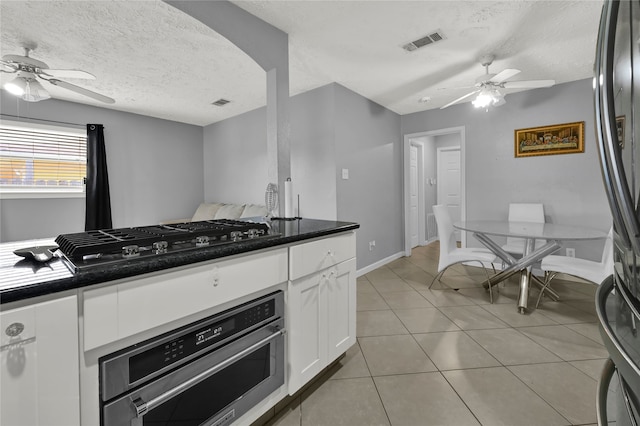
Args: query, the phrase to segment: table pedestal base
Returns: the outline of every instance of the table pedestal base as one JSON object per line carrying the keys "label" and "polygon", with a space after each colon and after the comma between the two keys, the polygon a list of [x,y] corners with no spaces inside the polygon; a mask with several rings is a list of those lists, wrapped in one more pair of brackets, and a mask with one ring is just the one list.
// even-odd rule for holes
{"label": "table pedestal base", "polygon": [[[519,286],[520,290],[518,298],[518,312],[524,314],[527,308],[529,286],[531,279],[531,269],[532,265],[548,255],[558,250],[561,246],[557,240],[550,240],[545,245],[534,251],[535,238],[526,238],[524,252],[522,258],[517,259],[512,256],[484,234],[476,232],[472,234],[482,243],[505,262],[508,266],[499,273],[486,280],[483,284],[486,288],[493,286],[519,272],[521,273]],[[554,292],[551,293],[556,300],[560,297]],[[543,285],[534,275],[534,280],[538,284]]]}

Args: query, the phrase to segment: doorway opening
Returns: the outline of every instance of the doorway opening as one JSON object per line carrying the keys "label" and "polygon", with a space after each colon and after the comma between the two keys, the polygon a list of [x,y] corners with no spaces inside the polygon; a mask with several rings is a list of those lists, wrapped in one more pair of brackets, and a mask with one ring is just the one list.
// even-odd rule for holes
{"label": "doorway opening", "polygon": [[[428,131],[404,135],[404,217],[405,239],[405,255],[410,257],[412,248],[421,245],[425,245],[437,239],[435,235],[435,220],[432,213],[432,206],[441,203],[449,205],[453,221],[462,220],[466,217],[465,196],[464,160],[465,132],[464,126]],[[461,239],[462,246],[466,247],[466,235],[462,232]],[[460,191],[450,191],[457,186]]]}

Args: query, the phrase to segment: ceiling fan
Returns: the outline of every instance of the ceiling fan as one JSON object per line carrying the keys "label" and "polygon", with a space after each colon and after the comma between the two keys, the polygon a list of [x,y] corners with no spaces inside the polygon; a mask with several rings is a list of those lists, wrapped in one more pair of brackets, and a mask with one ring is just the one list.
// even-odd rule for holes
{"label": "ceiling fan", "polygon": [[505,104],[504,95],[499,89],[526,88],[530,89],[535,88],[551,87],[555,84],[555,80],[538,80],[516,81],[505,81],[521,72],[520,70],[514,69],[506,69],[497,74],[489,74],[489,67],[495,59],[493,55],[486,55],[481,58],[481,63],[485,68],[485,74],[476,79],[475,90],[441,107],[443,109],[460,102],[476,94],[479,94],[472,103],[477,108],[487,108],[490,106],[499,106]]}
{"label": "ceiling fan", "polygon": [[4,84],[3,88],[12,94],[30,102],[37,102],[51,97],[38,80],[43,80],[52,84],[105,103],[113,104],[115,100],[111,98],[84,88],[59,79],[60,78],[95,79],[94,75],[84,71],[72,69],[50,69],[46,63],[30,57],[29,54],[34,47],[24,47],[24,56],[18,55],[4,55],[0,60],[0,71],[6,73],[17,73],[16,79]]}

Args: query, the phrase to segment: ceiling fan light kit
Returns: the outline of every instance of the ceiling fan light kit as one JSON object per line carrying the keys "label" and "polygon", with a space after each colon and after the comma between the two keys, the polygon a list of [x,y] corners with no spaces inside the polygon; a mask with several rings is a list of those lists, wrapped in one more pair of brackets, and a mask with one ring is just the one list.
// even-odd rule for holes
{"label": "ceiling fan light kit", "polygon": [[497,106],[501,105],[505,103],[503,96],[497,89],[482,89],[478,95],[472,103],[475,108],[487,108],[491,106]]}
{"label": "ceiling fan light kit", "polygon": [[54,85],[94,99],[102,102],[112,104],[116,100],[73,84],[58,79],[55,77],[69,78],[95,79],[94,75],[84,71],[71,69],[67,70],[62,70],[50,69],[46,63],[29,57],[29,52],[34,49],[31,47],[24,47],[25,52],[24,56],[14,55],[4,55],[0,61],[0,71],[4,73],[17,73],[17,77],[11,81],[4,84],[3,87],[7,92],[28,102],[36,102],[51,98],[51,96],[44,88],[38,79],[46,81]]}
{"label": "ceiling fan light kit", "polygon": [[515,69],[506,69],[497,74],[493,74],[489,73],[489,67],[492,63],[494,59],[494,55],[486,55],[481,58],[481,65],[485,68],[485,74],[476,79],[475,86],[477,89],[441,107],[443,109],[460,102],[476,94],[478,94],[472,102],[473,106],[477,108],[484,108],[487,110],[492,106],[497,107],[505,104],[504,94],[499,90],[512,88],[527,89],[550,87],[555,84],[555,80],[505,81],[521,72],[522,71]]}
{"label": "ceiling fan light kit", "polygon": [[3,86],[8,92],[28,102],[36,102],[51,98],[50,94],[45,90],[41,83],[36,80],[34,75],[20,75],[28,73],[20,73],[15,79],[7,83]]}

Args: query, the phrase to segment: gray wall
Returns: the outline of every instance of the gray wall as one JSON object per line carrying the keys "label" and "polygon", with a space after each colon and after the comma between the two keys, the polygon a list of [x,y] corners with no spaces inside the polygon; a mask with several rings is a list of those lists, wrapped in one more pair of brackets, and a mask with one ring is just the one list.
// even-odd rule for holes
{"label": "gray wall", "polygon": [[[291,172],[295,206],[300,195],[300,214],[308,218],[336,220],[335,158],[333,125],[334,121],[334,89],[332,84],[291,98]],[[266,108],[259,109],[204,127],[204,186],[205,200],[209,202],[223,202],[265,204],[265,190],[269,182],[267,170]]]}
{"label": "gray wall", "polygon": [[[403,251],[402,135],[465,125],[466,143],[466,195],[467,217],[482,219],[506,218],[509,202],[544,202],[548,222],[589,226],[608,231],[611,219],[601,180],[596,143],[594,136],[591,81],[584,80],[553,87],[508,95],[506,105],[487,112],[475,110],[470,104],[400,116],[337,84],[332,84],[292,97],[291,103],[292,178],[295,192],[301,195],[301,212],[304,217],[345,220],[359,222],[357,255],[359,270]],[[189,217],[203,198],[209,201],[264,203],[264,192],[267,182],[266,162],[265,108],[203,128],[61,101],[51,101],[21,106],[20,115],[78,123],[95,122],[105,124],[115,226],[142,225],[172,218]],[[0,206],[2,241],[50,236],[82,230],[84,207],[78,200],[3,200]],[[513,129],[585,120],[585,153],[521,158],[514,158]],[[598,243],[575,244],[579,258],[599,259],[601,247]],[[2,95],[2,112],[8,114],[17,114],[16,100],[7,101]],[[349,180],[340,179],[342,168],[349,169]],[[369,252],[368,242],[376,240],[376,247]],[[45,211],[49,217],[45,223],[39,217]],[[469,245],[480,246],[473,238],[468,238]]]}
{"label": "gray wall", "polygon": [[[351,221],[360,223],[357,246],[358,268],[362,268],[398,253],[402,246],[402,156],[400,140],[400,116],[341,86],[334,83],[291,98],[291,129],[292,181],[295,194],[300,194],[300,212],[303,217],[310,218]],[[264,125],[264,107],[243,115],[208,126],[205,130],[205,198],[210,201],[256,202],[258,196],[263,198],[267,182],[263,167],[259,163],[259,154],[251,155],[253,167],[247,167],[241,163],[245,151],[252,150],[265,156],[265,137],[258,132]],[[349,180],[341,180],[342,168],[349,168]],[[369,252],[368,241],[376,240],[376,248]],[[247,175],[237,179],[230,178],[239,174]],[[250,139],[241,135],[251,135]]]}
{"label": "gray wall", "polygon": [[[336,220],[338,216],[336,193],[336,160],[335,129],[336,114],[335,103],[335,93],[337,85],[332,84],[305,93],[292,98],[290,115],[291,129],[292,182],[294,195],[300,195],[300,215],[309,218]],[[296,206],[298,199],[293,199]]]}
{"label": "gray wall", "polygon": [[[81,124],[94,123],[104,124],[114,228],[141,225],[147,225],[174,218],[190,217],[203,199],[202,127],[52,99],[37,103],[27,103],[9,95],[0,92],[1,110],[3,114]],[[54,237],[62,233],[81,232],[84,228],[84,199],[3,199],[0,203],[0,241],[12,241],[25,239]]]}
{"label": "gray wall", "polygon": [[[400,132],[400,116],[385,108],[339,85],[334,85],[336,92],[336,115],[335,138],[337,174],[341,174],[337,182],[337,196],[338,220],[359,222],[361,226],[357,234],[357,268],[361,269],[381,260],[397,254],[402,250],[404,238],[403,217],[402,166],[403,156]],[[340,179],[343,167],[349,169],[349,180]],[[372,251],[369,250],[369,242],[375,240],[376,244]]]}
{"label": "gray wall", "polygon": [[266,108],[262,108],[204,127],[203,137],[204,169],[204,200],[209,202],[265,204],[265,190],[268,183],[267,164],[266,117]]}
{"label": "gray wall", "polygon": [[[594,129],[592,80],[583,80],[541,89],[507,95],[505,105],[487,112],[473,108],[469,102],[442,110],[433,110],[402,116],[402,134],[409,134],[465,125],[466,191],[467,218],[480,219],[506,219],[509,202],[540,202],[544,204],[547,221],[554,223],[582,225],[608,231],[611,224],[611,215],[602,184]],[[585,121],[585,153],[514,158],[514,130],[524,128],[571,122]],[[595,260],[601,257],[602,243],[575,243],[577,256]],[[468,246],[479,246],[478,242],[469,237]]]}

